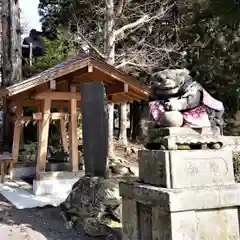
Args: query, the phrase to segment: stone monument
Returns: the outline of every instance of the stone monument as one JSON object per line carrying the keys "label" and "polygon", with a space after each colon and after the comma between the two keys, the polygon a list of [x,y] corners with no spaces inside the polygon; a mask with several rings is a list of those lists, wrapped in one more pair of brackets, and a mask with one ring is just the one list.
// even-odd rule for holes
{"label": "stone monument", "polygon": [[82,107],[82,117],[83,139],[84,156],[85,174],[87,175],[94,176],[105,177],[107,173],[106,171],[107,167],[106,167],[108,155],[108,115],[106,97],[104,85],[101,83],[85,83],[81,85]]}
{"label": "stone monument", "polygon": [[112,222],[120,223],[121,201],[119,198],[118,182],[107,177],[108,139],[108,117],[106,97],[104,86],[102,83],[96,82],[98,83],[85,83],[81,86],[82,106],[83,140],[83,155],[85,167],[85,176],[81,178],[73,185],[72,190],[65,202],[61,204],[61,214],[69,227],[84,230],[85,234],[96,237],[110,237],[107,239],[113,239],[111,226]]}
{"label": "stone monument", "polygon": [[232,154],[231,150],[225,150],[221,148],[223,144],[222,137],[219,125],[201,126],[174,126],[174,121],[167,117],[171,127],[156,124],[151,120],[149,130],[149,137],[146,142],[147,149],[139,151],[139,180],[134,182],[120,182],[120,194],[122,198],[122,210],[123,240],[203,240],[216,239],[221,240],[240,239],[239,207],[240,205],[240,185],[235,183],[234,176]]}

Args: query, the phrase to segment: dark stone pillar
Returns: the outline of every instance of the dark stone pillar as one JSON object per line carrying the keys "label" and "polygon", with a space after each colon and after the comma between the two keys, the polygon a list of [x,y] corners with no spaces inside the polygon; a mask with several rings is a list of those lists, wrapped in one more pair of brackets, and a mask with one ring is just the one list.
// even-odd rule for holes
{"label": "dark stone pillar", "polygon": [[82,116],[83,138],[83,149],[85,169],[86,175],[104,177],[106,177],[107,173],[108,144],[108,117],[106,96],[104,86],[102,83],[98,82],[96,83],[85,83],[81,85],[82,109]]}

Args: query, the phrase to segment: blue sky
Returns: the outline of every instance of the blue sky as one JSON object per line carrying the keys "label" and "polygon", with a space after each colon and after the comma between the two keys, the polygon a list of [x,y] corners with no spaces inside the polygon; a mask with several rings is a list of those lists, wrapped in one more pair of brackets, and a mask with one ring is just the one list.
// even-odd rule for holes
{"label": "blue sky", "polygon": [[39,0],[20,0],[21,15],[21,19],[24,25],[24,27],[26,30],[24,34],[24,35],[28,35],[29,31],[33,28],[38,29],[36,30],[41,30],[41,25],[39,21],[38,8]]}

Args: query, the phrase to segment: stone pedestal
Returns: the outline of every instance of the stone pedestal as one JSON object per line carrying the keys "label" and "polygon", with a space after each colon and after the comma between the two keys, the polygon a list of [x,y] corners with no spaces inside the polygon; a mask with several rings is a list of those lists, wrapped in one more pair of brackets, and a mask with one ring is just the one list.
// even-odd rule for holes
{"label": "stone pedestal", "polygon": [[168,150],[164,151],[160,150],[143,150],[139,152],[139,182],[124,182],[120,183],[120,194],[123,198],[122,207],[123,240],[158,240],[162,239],[171,240],[221,240],[240,239],[239,228],[240,184],[236,184],[234,180],[232,157],[232,152],[229,150],[211,150]]}

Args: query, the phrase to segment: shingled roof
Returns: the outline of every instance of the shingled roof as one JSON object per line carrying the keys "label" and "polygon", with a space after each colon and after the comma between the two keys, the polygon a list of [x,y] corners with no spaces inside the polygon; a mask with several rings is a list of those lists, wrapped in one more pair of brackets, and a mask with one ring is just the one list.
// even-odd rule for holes
{"label": "shingled roof", "polygon": [[123,83],[128,85],[128,92],[122,94],[123,98],[125,96],[133,99],[134,100],[147,100],[149,90],[148,86],[140,83],[135,79],[124,72],[110,65],[103,61],[89,56],[84,55],[80,55],[61,63],[40,73],[35,76],[21,82],[8,87],[0,94],[2,96],[6,96],[7,98],[11,98],[17,95],[23,94],[39,87],[44,84],[48,83],[52,80],[56,80],[57,84],[63,81],[73,81],[73,80],[77,83],[96,81],[101,81],[106,85],[110,84],[114,84]]}

